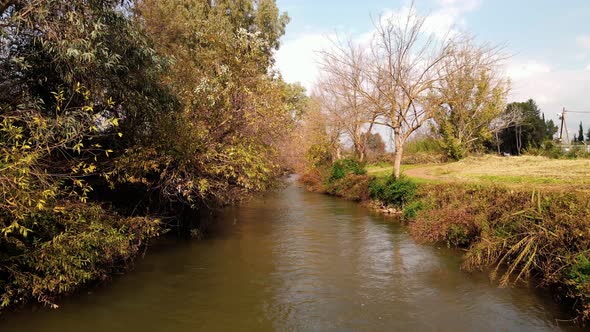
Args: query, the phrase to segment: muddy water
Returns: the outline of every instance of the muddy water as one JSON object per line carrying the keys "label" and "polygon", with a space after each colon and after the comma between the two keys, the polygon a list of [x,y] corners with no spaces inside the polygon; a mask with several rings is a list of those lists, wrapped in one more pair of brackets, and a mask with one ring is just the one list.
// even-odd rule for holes
{"label": "muddy water", "polygon": [[565,330],[563,324],[557,325],[555,318],[567,318],[546,294],[534,289],[521,288],[497,289],[484,274],[461,273],[459,255],[446,249],[416,244],[402,228],[354,203],[307,192],[293,184],[284,190],[224,212],[220,218],[218,230],[203,241],[162,243],[150,249],[146,257],[138,261],[134,270],[103,287],[63,300],[59,310],[26,311],[0,316],[0,331],[143,331],[468,331],[550,331]]}

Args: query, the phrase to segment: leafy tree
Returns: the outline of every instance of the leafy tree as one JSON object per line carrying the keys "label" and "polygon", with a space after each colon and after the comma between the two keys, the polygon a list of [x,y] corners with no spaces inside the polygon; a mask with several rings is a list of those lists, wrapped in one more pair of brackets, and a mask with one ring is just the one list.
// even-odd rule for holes
{"label": "leafy tree", "polygon": [[545,135],[544,135],[547,140],[553,139],[554,135],[558,132],[558,126],[556,125],[555,124],[553,120],[547,120],[549,121],[545,121]]}
{"label": "leafy tree", "polygon": [[535,101],[531,99],[525,102],[517,102],[511,103],[507,106],[507,110],[512,109],[519,109],[522,115],[522,119],[517,125],[504,129],[500,135],[501,146],[501,150],[513,154],[520,154],[524,148],[531,147],[537,148],[546,140],[551,140],[557,131],[557,129],[552,120],[544,121],[543,116]]}
{"label": "leafy tree", "polygon": [[433,116],[438,128],[438,132],[442,139],[442,145],[448,156],[453,159],[460,159],[470,152],[483,149],[485,143],[491,141],[492,135],[490,124],[503,112],[509,85],[508,80],[498,74],[502,59],[497,48],[476,46],[467,41],[458,45],[452,55],[443,62],[444,77],[441,81],[441,91],[443,102],[439,111]]}
{"label": "leafy tree", "polygon": [[283,83],[272,70],[274,49],[278,47],[288,16],[279,14],[274,1],[268,0],[255,2],[250,0],[213,2],[176,0],[168,1],[144,0],[138,6],[142,24],[155,41],[157,52],[175,59],[163,80],[179,98],[181,110],[179,115],[169,119],[169,123],[158,129],[160,138],[154,147],[134,150],[125,164],[121,164],[128,180],[147,181],[151,187],[158,188],[167,201],[195,207],[204,204],[224,204],[240,199],[244,193],[269,188],[280,169],[278,162],[278,142],[294,125],[292,105]]}
{"label": "leafy tree", "polygon": [[[271,187],[280,171],[280,148],[300,118],[306,100],[301,86],[285,84],[273,69],[274,54],[289,17],[279,12],[274,0],[205,1],[57,0],[38,1],[0,0],[0,167],[0,185],[3,195],[0,210],[0,307],[23,303],[30,300],[52,305],[56,297],[73,291],[82,284],[105,277],[111,271],[123,267],[161,227],[151,214],[183,218],[203,205],[224,204],[238,200],[245,194]],[[109,208],[115,204],[114,196],[124,195],[131,187],[147,198],[143,209]],[[135,198],[127,194],[126,203]]]}
{"label": "leafy tree", "polygon": [[[135,26],[134,22],[128,17],[130,10],[126,2],[107,0],[88,1],[82,0],[65,1],[61,0],[45,1],[10,1],[1,14],[3,47],[0,57],[0,106],[13,109],[20,105],[31,105],[40,101],[47,104],[46,110],[53,110],[53,92],[63,91],[66,96],[74,96],[68,103],[69,107],[84,106],[84,102],[74,90],[79,84],[89,91],[95,112],[108,110],[106,117],[115,116],[122,122],[119,129],[124,135],[124,139],[116,141],[118,145],[145,140],[151,133],[161,113],[172,109],[173,99],[159,81],[160,70],[167,65],[166,60],[156,55],[148,37]],[[114,107],[107,108],[110,103]]]}
{"label": "leafy tree", "polygon": [[3,197],[0,212],[0,308],[32,300],[52,305],[55,297],[73,291],[76,287],[92,280],[103,278],[110,271],[121,266],[140,249],[140,245],[157,232],[157,223],[149,218],[127,218],[106,209],[92,201],[92,187],[104,185],[112,176],[115,161],[125,148],[146,141],[152,136],[160,115],[174,109],[174,99],[161,84],[159,75],[167,62],[156,55],[146,35],[134,25],[129,16],[129,3],[111,0],[32,1],[8,0],[0,3],[0,147],[0,185]]}
{"label": "leafy tree", "polygon": [[379,157],[385,154],[385,149],[386,145],[382,138],[382,136],[378,133],[371,133],[369,132],[362,135],[366,137],[366,147],[368,160],[375,161]]}

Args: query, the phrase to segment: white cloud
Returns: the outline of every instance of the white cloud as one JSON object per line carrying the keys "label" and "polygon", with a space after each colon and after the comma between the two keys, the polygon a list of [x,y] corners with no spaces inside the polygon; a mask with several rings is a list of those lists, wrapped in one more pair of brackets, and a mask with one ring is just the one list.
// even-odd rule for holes
{"label": "white cloud", "polygon": [[481,4],[481,0],[438,0],[439,5],[444,8],[458,8],[463,10],[464,11],[471,11],[479,8]]}
{"label": "white cloud", "polygon": [[[468,12],[478,9],[481,3],[481,0],[438,0],[439,7],[427,15],[424,24],[424,31],[435,36],[441,40],[450,36],[456,35],[462,31],[467,24],[464,15]],[[386,10],[380,19],[384,20],[391,19],[395,21],[407,17],[410,11],[410,7],[405,6],[397,10]]]}
{"label": "white cloud", "polygon": [[[331,41],[337,37],[335,33],[328,34],[320,32],[311,32],[302,34],[284,41],[282,46],[276,54],[276,66],[281,72],[286,82],[299,82],[310,91],[314,85],[319,75],[318,61],[321,60],[318,51],[330,47]],[[464,27],[466,23],[463,17],[464,13],[478,9],[482,0],[438,0],[439,7],[428,16],[425,23],[425,32],[433,34],[439,38],[448,37],[447,33],[454,34],[458,33],[458,28]],[[410,9],[407,5],[397,10],[385,10],[380,19],[394,18],[399,15],[407,15]],[[363,44],[368,43],[372,38],[375,31],[368,31],[355,34],[352,38],[356,41]]]}
{"label": "white cloud", "polygon": [[[587,103],[588,86],[590,86],[590,76],[586,70],[568,70],[554,69],[545,64],[531,60],[512,64],[509,68],[508,73],[512,80],[512,89],[509,97],[509,101],[524,101],[532,98],[537,102],[540,108],[545,114],[547,120],[558,121],[557,114],[564,107],[570,110],[586,110],[590,109],[590,104]],[[590,116],[583,114],[571,113],[568,119],[568,128],[576,128],[580,121],[585,123],[590,123]],[[590,66],[586,69],[590,70]]]}
{"label": "white cloud", "polygon": [[519,61],[514,61],[508,66],[507,71],[508,76],[513,80],[516,80],[528,78],[537,74],[546,73],[551,72],[551,67],[544,63],[533,60],[523,61]]}
{"label": "white cloud", "polygon": [[320,58],[319,51],[328,47],[331,43],[330,38],[333,38],[333,35],[318,33],[306,33],[290,40],[285,41],[279,50],[276,55],[276,66],[281,72],[284,79],[288,82],[300,82],[309,92],[317,80],[319,73],[318,62]]}
{"label": "white cloud", "polygon": [[586,49],[590,49],[590,35],[580,35],[576,37],[576,44],[581,48]]}
{"label": "white cloud", "polygon": [[586,70],[590,71],[590,63],[586,68]]}

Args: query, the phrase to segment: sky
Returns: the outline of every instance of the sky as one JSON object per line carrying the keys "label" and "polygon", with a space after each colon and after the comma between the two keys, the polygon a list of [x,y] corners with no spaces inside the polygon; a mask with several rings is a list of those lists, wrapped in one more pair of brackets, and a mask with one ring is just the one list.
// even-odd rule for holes
{"label": "sky", "polygon": [[[547,118],[559,122],[557,115],[564,107],[571,112],[566,116],[569,133],[577,133],[580,121],[584,122],[584,132],[588,131],[590,122],[590,0],[415,0],[414,4],[418,13],[427,16],[428,29],[433,32],[460,31],[475,37],[479,43],[503,44],[509,56],[503,69],[512,81],[508,102],[525,101],[531,98],[535,100]],[[331,39],[338,35],[359,40],[370,34],[373,29],[372,21],[384,13],[401,11],[409,5],[409,0],[277,0],[280,9],[287,12],[291,19],[277,55],[277,66],[286,81],[301,83],[310,91],[318,76],[317,63],[319,58],[318,51],[329,47]]]}

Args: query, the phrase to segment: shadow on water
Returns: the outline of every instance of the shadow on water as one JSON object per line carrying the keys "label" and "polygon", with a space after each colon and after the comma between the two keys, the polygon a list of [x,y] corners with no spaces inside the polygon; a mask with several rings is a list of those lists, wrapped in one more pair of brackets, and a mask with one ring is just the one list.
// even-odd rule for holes
{"label": "shadow on water", "polygon": [[60,310],[23,311],[0,316],[0,331],[197,331],[388,331],[392,330],[447,331],[557,331],[567,329],[555,323],[555,318],[567,317],[548,296],[537,290],[522,288],[500,289],[491,284],[485,274],[469,274],[459,271],[460,257],[450,250],[416,244],[402,228],[354,203],[306,192],[294,184],[281,191],[256,199],[238,208],[230,208],[222,212],[217,226],[205,240],[178,242],[163,241],[151,249],[145,258],[138,261],[133,271],[103,287],[63,300]]}

